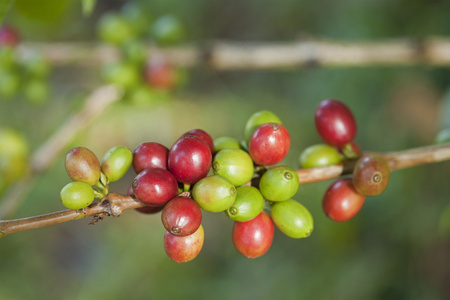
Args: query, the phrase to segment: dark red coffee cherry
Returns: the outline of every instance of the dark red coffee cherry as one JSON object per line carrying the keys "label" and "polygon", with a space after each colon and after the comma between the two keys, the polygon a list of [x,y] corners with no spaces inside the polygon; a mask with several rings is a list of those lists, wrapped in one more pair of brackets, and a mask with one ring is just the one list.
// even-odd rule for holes
{"label": "dark red coffee cherry", "polygon": [[164,246],[166,253],[173,262],[182,263],[190,261],[197,257],[201,250],[204,242],[204,230],[201,224],[195,233],[187,236],[178,236],[174,235],[167,231],[164,236]]}
{"label": "dark red coffee cherry", "polygon": [[249,142],[249,153],[252,159],[256,164],[265,166],[266,165],[273,165],[278,163],[284,159],[289,150],[290,144],[290,137],[288,132],[283,125],[276,123],[265,123],[257,128],[252,135]]}
{"label": "dark red coffee cherry", "polygon": [[161,206],[167,203],[171,199],[178,195],[178,184],[174,176],[167,170],[159,168],[149,168],[140,172],[133,181],[132,186],[135,197],[144,204],[152,206]]}
{"label": "dark red coffee cherry", "polygon": [[184,134],[183,135],[183,136],[190,135],[196,136],[203,140],[209,147],[211,151],[212,154],[214,154],[214,143],[212,138],[208,133],[201,129],[196,129],[189,131]]}
{"label": "dark red coffee cherry", "polygon": [[[163,209],[165,205],[160,205],[162,206],[145,206],[137,208],[135,210],[141,213],[146,214],[154,214],[159,212]],[[133,189],[131,185],[130,187],[127,194],[131,196],[135,196],[133,190]]]}
{"label": "dark red coffee cherry", "polygon": [[18,45],[20,41],[20,37],[17,31],[12,27],[7,25],[4,25],[0,27],[0,47],[4,47],[5,46],[10,47],[14,47]]}
{"label": "dark red coffee cherry", "polygon": [[212,156],[210,149],[206,143],[198,137],[191,135],[186,135],[177,140],[169,151],[168,160],[168,169],[175,177],[179,182],[190,185],[205,177],[211,168]]}
{"label": "dark red coffee cherry", "polygon": [[167,169],[167,164],[169,149],[163,145],[155,142],[144,142],[135,149],[133,153],[133,160],[132,164],[134,169],[136,173],[139,173],[143,170],[147,168],[158,168]]}
{"label": "dark red coffee cherry", "polygon": [[315,114],[315,123],[319,134],[326,143],[334,146],[341,147],[350,142],[356,137],[356,123],[352,113],[346,105],[337,100],[329,99],[321,102],[317,108]]}
{"label": "dark red coffee cherry", "polygon": [[387,163],[381,156],[374,154],[365,154],[357,160],[353,173],[353,184],[356,190],[360,193],[366,196],[376,196],[382,193],[386,188],[389,182],[390,172],[389,167]]}
{"label": "dark red coffee cherry", "polygon": [[324,213],[333,221],[341,222],[346,221],[354,217],[361,209],[365,201],[365,196],[357,192],[352,183],[352,178],[344,178],[336,181],[330,186],[324,195],[322,205]]}
{"label": "dark red coffee cherry", "polygon": [[232,232],[232,242],[239,253],[248,258],[255,258],[261,256],[267,252],[272,244],[274,232],[274,225],[269,215],[262,211],[257,217],[245,222],[241,222],[235,221]]}
{"label": "dark red coffee cherry", "polygon": [[201,224],[202,219],[202,215],[201,210],[199,206],[195,201],[190,198],[185,197],[181,196],[177,196],[169,201],[165,206],[162,212],[161,217],[162,222],[167,231],[174,235],[181,236],[186,236],[194,233],[198,229]]}

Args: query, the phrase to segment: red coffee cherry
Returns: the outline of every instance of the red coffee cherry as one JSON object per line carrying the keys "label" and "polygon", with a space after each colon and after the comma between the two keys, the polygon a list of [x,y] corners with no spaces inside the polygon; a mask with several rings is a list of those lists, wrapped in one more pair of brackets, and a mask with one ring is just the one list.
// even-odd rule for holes
{"label": "red coffee cherry", "polygon": [[[154,214],[161,211],[164,207],[166,205],[163,205],[159,206],[145,206],[137,208],[135,210],[141,213],[146,214]],[[127,194],[131,196],[135,196],[133,190],[132,186],[130,186],[130,187]]]}
{"label": "red coffee cherry", "polygon": [[178,236],[174,235],[167,231],[164,236],[164,246],[166,253],[173,262],[182,263],[190,261],[197,257],[201,250],[204,242],[204,230],[202,225],[200,225],[197,231],[190,235],[186,236]]}
{"label": "red coffee cherry", "polygon": [[289,151],[290,143],[290,137],[288,131],[283,125],[276,123],[265,123],[257,128],[252,135],[249,142],[249,153],[252,159],[256,164],[265,166],[266,165],[273,165],[281,162]]}
{"label": "red coffee cherry", "polygon": [[366,196],[376,196],[382,193],[386,188],[389,182],[390,172],[388,164],[381,156],[374,154],[365,154],[357,160],[353,173],[353,184],[356,190],[360,193]]}
{"label": "red coffee cherry", "polygon": [[194,233],[198,229],[201,224],[202,219],[202,215],[201,210],[199,206],[195,201],[190,198],[185,197],[181,196],[177,196],[169,201],[165,206],[162,212],[161,217],[162,222],[167,231],[174,235],[179,236],[186,236]]}
{"label": "red coffee cherry", "polygon": [[140,173],[143,170],[147,168],[160,168],[167,169],[167,164],[169,149],[163,145],[155,142],[144,142],[135,149],[133,153],[133,160],[132,164],[134,169],[136,173]]}
{"label": "red coffee cherry", "polygon": [[326,143],[334,146],[341,147],[350,142],[356,137],[356,123],[352,113],[346,105],[337,100],[329,99],[321,102],[317,108],[315,114],[315,123],[319,134]]}
{"label": "red coffee cherry", "polygon": [[178,184],[174,176],[167,170],[159,168],[148,168],[139,173],[133,181],[132,186],[135,197],[144,204],[151,206],[161,206],[167,203],[171,199],[178,195]]}
{"label": "red coffee cherry", "polygon": [[147,64],[145,68],[145,74],[144,74],[146,82],[152,87],[156,89],[163,90],[172,90],[176,85],[178,81],[178,75],[176,69],[171,65],[164,59],[159,58],[157,59],[151,59]]}
{"label": "red coffee cherry", "polygon": [[333,221],[341,222],[346,221],[354,217],[361,209],[365,201],[365,196],[357,192],[352,183],[352,178],[344,178],[336,181],[330,186],[324,195],[322,205],[324,213]]}
{"label": "red coffee cherry", "polygon": [[258,216],[249,221],[243,222],[235,222],[232,231],[232,240],[235,247],[239,253],[248,258],[255,258],[261,256],[267,252],[272,244],[274,232],[274,225],[269,215],[262,211]]}
{"label": "red coffee cherry", "polygon": [[196,136],[203,140],[209,147],[211,151],[211,152],[213,155],[215,151],[214,147],[214,143],[212,138],[208,133],[201,129],[195,129],[190,131],[189,131],[182,135],[182,136],[191,135]]}
{"label": "red coffee cherry", "polygon": [[206,143],[198,137],[191,135],[186,135],[177,140],[169,151],[168,160],[168,169],[175,177],[180,182],[190,185],[207,176],[208,173],[211,167],[212,157],[210,149]]}
{"label": "red coffee cherry", "polygon": [[20,41],[20,37],[18,32],[12,27],[7,25],[4,25],[0,27],[0,47],[4,47],[5,46],[10,47],[14,47],[18,45]]}

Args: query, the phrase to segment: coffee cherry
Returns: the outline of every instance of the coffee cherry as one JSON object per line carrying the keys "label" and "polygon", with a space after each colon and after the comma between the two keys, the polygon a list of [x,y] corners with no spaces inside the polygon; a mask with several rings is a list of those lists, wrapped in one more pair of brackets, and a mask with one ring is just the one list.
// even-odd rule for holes
{"label": "coffee cherry", "polygon": [[145,80],[152,88],[160,90],[168,91],[173,89],[177,85],[178,81],[178,74],[175,68],[164,59],[162,58],[156,58],[152,57],[146,65],[145,67],[144,74]]}
{"label": "coffee cherry", "polygon": [[290,199],[285,201],[275,203],[272,207],[271,214],[272,219],[277,228],[282,232],[288,236],[292,238],[303,238],[307,237],[312,233],[313,229],[313,219],[311,213],[301,204],[294,200]]}
{"label": "coffee cherry", "polygon": [[165,206],[162,212],[161,217],[162,222],[167,231],[174,235],[179,236],[186,236],[194,233],[198,229],[201,224],[202,219],[202,215],[201,210],[198,204],[193,200],[189,198],[181,196],[177,196],[169,201]]}
{"label": "coffee cherry", "polygon": [[96,185],[100,178],[101,169],[99,160],[94,153],[90,150],[84,147],[75,147],[68,152],[65,159],[65,168],[69,176],[73,181],[77,181],[86,183],[91,186]]}
{"label": "coffee cherry", "polygon": [[263,166],[276,164],[282,161],[288,152],[290,147],[290,137],[288,132],[283,125],[276,123],[266,123],[257,128],[252,135],[249,142],[249,153],[254,162],[259,165],[263,165]]}
{"label": "coffee cherry", "polygon": [[233,185],[238,186],[242,185],[248,182],[252,179],[254,171],[254,167],[253,162],[251,158],[248,153],[240,149],[224,149],[217,153],[214,159],[212,166],[214,174],[220,175],[228,179]]}
{"label": "coffee cherry", "polygon": [[44,103],[48,100],[50,93],[50,91],[47,80],[37,78],[33,78],[33,79],[28,80],[25,84],[23,88],[23,92],[26,99],[28,101],[31,103],[39,105]]}
{"label": "coffee cherry", "polygon": [[116,62],[118,63],[107,64],[103,69],[103,76],[106,81],[113,84],[116,84],[125,89],[130,89],[136,87],[140,83],[141,79],[140,71],[135,65],[128,62]]}
{"label": "coffee cherry", "polygon": [[227,179],[219,175],[212,175],[204,178],[198,181],[194,186],[192,190],[192,194],[193,198],[199,205],[203,209],[210,212],[220,212],[228,209],[234,202],[236,198],[236,189],[232,183]]}
{"label": "coffee cherry", "polygon": [[213,143],[215,153],[219,152],[220,150],[227,149],[241,149],[241,145],[240,145],[239,141],[231,137],[219,137],[215,139],[214,138]]}
{"label": "coffee cherry", "polygon": [[330,186],[324,195],[322,205],[324,212],[331,220],[339,222],[347,221],[355,216],[361,209],[365,201],[365,196],[357,192],[353,185],[351,178],[344,178],[336,181]]}
{"label": "coffee cherry", "polygon": [[160,168],[167,169],[167,164],[169,149],[163,145],[155,142],[144,142],[135,149],[133,153],[133,160],[132,164],[136,174],[147,168]]}
{"label": "coffee cherry", "polygon": [[64,206],[70,209],[81,209],[86,207],[90,205],[94,200],[95,196],[93,188],[89,184],[82,182],[72,182],[64,186],[60,193],[60,198]]}
{"label": "coffee cherry", "polygon": [[[162,206],[145,206],[137,208],[135,208],[135,210],[141,213],[146,214],[154,214],[164,209],[165,205],[160,205]],[[130,186],[130,187],[127,194],[135,197],[134,192],[132,188],[132,186]]]}
{"label": "coffee cherry", "polygon": [[110,182],[116,181],[123,177],[128,170],[132,163],[133,155],[127,147],[123,146],[115,146],[109,150],[104,156],[102,160],[101,167],[102,171],[106,176]]}
{"label": "coffee cherry", "polygon": [[232,241],[237,251],[247,258],[255,258],[261,256],[267,252],[272,244],[274,232],[274,225],[269,215],[262,211],[258,216],[249,221],[243,222],[235,222],[232,231]]}
{"label": "coffee cherry", "polygon": [[164,246],[166,253],[171,260],[177,263],[182,263],[190,261],[197,257],[201,250],[204,242],[204,230],[201,224],[195,233],[187,236],[178,236],[174,235],[167,231],[164,236]]}
{"label": "coffee cherry", "polygon": [[351,142],[344,145],[345,146],[337,147],[339,151],[339,152],[343,154],[344,158],[349,160],[356,159],[361,156],[362,153],[360,147],[356,142],[353,141]]}
{"label": "coffee cherry", "polygon": [[144,64],[147,59],[148,53],[148,51],[146,45],[142,42],[138,40],[128,40],[121,46],[121,51],[123,55],[127,61],[140,66]]}
{"label": "coffee cherry", "polygon": [[13,27],[6,25],[2,25],[0,28],[0,47],[14,47],[18,45],[20,41],[20,37],[18,32]]}
{"label": "coffee cherry", "polygon": [[126,20],[137,34],[141,34],[145,32],[149,27],[151,23],[153,18],[148,15],[148,11],[144,9],[141,5],[133,2],[128,2],[123,5],[120,11],[125,20]]}
{"label": "coffee cherry", "polygon": [[275,123],[282,124],[279,118],[274,114],[270,111],[264,110],[265,111],[260,111],[253,114],[248,120],[245,127],[245,140],[247,144],[248,144],[251,137],[254,131],[260,126],[266,123]]}
{"label": "coffee cherry", "polygon": [[125,41],[135,36],[135,32],[131,24],[124,18],[120,15],[116,13],[109,13],[103,15],[98,24],[98,33],[101,39],[106,42],[117,45],[121,44]]}
{"label": "coffee cherry", "polygon": [[211,165],[212,157],[210,149],[206,143],[198,137],[190,135],[183,136],[174,143],[169,152],[168,159],[168,169],[175,177],[180,182],[190,185],[205,177],[209,172]]}
{"label": "coffee cherry", "polygon": [[197,137],[204,141],[208,146],[210,149],[212,154],[214,154],[214,143],[212,138],[208,133],[201,129],[193,129],[195,130],[191,130],[183,134],[182,136],[185,136],[192,135]]}
{"label": "coffee cherry", "polygon": [[374,154],[366,154],[359,158],[355,165],[353,172],[353,184],[356,190],[360,193],[366,196],[376,196],[382,193],[386,188],[389,182],[390,172],[389,167],[386,161],[381,156]]}
{"label": "coffee cherry", "polygon": [[356,123],[352,113],[346,105],[337,100],[329,99],[321,102],[317,108],[315,114],[315,123],[319,134],[325,142],[331,145],[339,147],[351,142],[356,135]]}
{"label": "coffee cherry", "polygon": [[250,186],[244,186],[236,188],[236,198],[232,206],[229,207],[225,212],[230,219],[234,221],[245,222],[250,220],[254,218],[261,213],[264,207],[265,202],[263,197],[258,189],[254,187]]}
{"label": "coffee cherry", "polygon": [[342,157],[340,153],[333,147],[329,145],[323,144],[318,144],[309,147],[304,150],[300,156],[299,161],[302,168],[311,168],[328,166],[342,162]]}
{"label": "coffee cherry", "polygon": [[261,193],[265,199],[272,201],[284,201],[289,199],[293,197],[296,193],[298,189],[299,185],[299,179],[298,175],[295,170],[289,167],[285,166],[278,166],[270,169],[263,174],[260,181],[259,186]]}
{"label": "coffee cherry", "polygon": [[151,30],[151,34],[158,44],[164,45],[168,45],[177,43],[181,41],[185,35],[183,27],[179,20],[175,16],[171,15],[165,15],[158,18],[153,24]]}
{"label": "coffee cherry", "polygon": [[132,186],[135,197],[144,204],[151,206],[161,206],[167,203],[171,199],[178,195],[178,184],[175,178],[171,173],[164,169],[158,168],[149,168],[140,172],[133,181]]}

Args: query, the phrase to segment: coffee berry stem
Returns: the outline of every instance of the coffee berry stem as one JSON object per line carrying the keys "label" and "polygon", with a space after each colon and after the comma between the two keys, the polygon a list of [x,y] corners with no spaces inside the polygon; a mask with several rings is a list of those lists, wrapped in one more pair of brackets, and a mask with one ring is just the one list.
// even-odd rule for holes
{"label": "coffee berry stem", "polygon": [[[0,220],[0,238],[9,234],[48,226],[88,217],[94,217],[90,224],[94,224],[108,216],[120,216],[124,211],[136,208],[143,207],[144,205],[131,196],[109,193],[99,202],[97,202],[82,210],[66,210],[33,217],[11,220]],[[432,163],[450,160],[450,143],[410,149],[398,152],[378,153],[387,161],[391,171]],[[316,182],[335,178],[352,173],[355,161],[349,161],[339,164],[325,167],[295,170],[299,177],[300,184]],[[190,195],[188,191],[182,194]]]}

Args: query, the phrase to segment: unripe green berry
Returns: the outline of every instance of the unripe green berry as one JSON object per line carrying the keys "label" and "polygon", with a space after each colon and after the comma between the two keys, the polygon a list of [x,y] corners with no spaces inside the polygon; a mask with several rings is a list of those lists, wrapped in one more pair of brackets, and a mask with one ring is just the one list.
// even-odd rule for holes
{"label": "unripe green berry", "polygon": [[289,167],[285,166],[277,166],[266,171],[262,176],[259,184],[259,188],[264,198],[271,201],[284,201],[289,199],[293,197],[297,191],[299,186],[299,179],[298,175],[295,170]]}
{"label": "unripe green berry", "polygon": [[289,200],[275,203],[272,207],[271,214],[272,219],[277,228],[281,231],[288,236],[292,238],[301,238],[308,237],[312,233],[313,229],[313,219],[311,213],[301,204],[294,200],[290,199]]}
{"label": "unripe green berry", "polygon": [[104,156],[102,160],[101,169],[106,176],[110,182],[116,181],[123,177],[130,167],[132,163],[133,155],[131,151],[127,147],[123,146],[115,146],[108,151]]}
{"label": "unripe green berry", "polygon": [[329,145],[325,144],[316,144],[318,145],[313,145],[305,149],[299,157],[299,161],[302,168],[309,168],[322,167],[340,163],[342,160],[342,156],[337,149]]}
{"label": "unripe green berry", "polygon": [[203,209],[210,212],[218,212],[226,210],[233,204],[236,198],[236,189],[232,183],[227,179],[219,175],[212,175],[204,178],[198,181],[194,186],[192,190],[192,197],[199,205]]}
{"label": "unripe green berry", "polygon": [[214,145],[215,153],[219,152],[220,150],[232,148],[235,149],[240,149],[241,147],[240,142],[237,140],[231,137],[227,137],[226,136],[222,137],[219,137],[213,140]]}
{"label": "unripe green berry", "polygon": [[60,193],[60,198],[64,206],[70,209],[81,209],[86,207],[90,205],[94,200],[95,196],[93,188],[89,184],[82,182],[72,182],[64,186]]}
{"label": "unripe green berry", "polygon": [[225,212],[230,219],[234,221],[245,222],[250,220],[256,217],[263,210],[265,202],[263,197],[258,189],[254,187],[250,186],[245,186],[236,188],[236,198],[232,206],[229,207]]}
{"label": "unripe green berry", "polygon": [[242,185],[248,182],[252,179],[254,171],[254,167],[252,159],[248,153],[240,149],[223,149],[217,153],[212,164],[212,166],[214,173],[222,176],[228,179],[233,185],[238,186]]}

